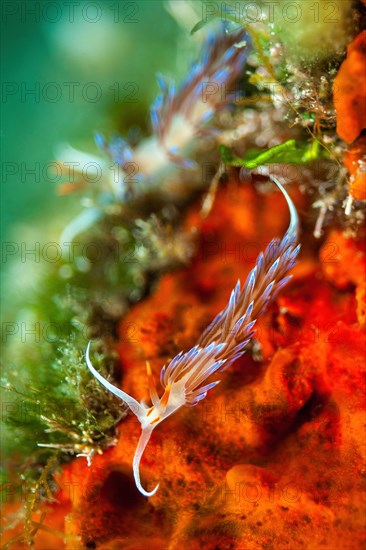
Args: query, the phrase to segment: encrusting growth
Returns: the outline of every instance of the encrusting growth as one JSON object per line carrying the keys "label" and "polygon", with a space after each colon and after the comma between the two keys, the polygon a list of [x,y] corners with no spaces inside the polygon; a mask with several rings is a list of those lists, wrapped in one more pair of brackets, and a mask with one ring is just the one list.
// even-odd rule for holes
{"label": "encrusting growth", "polygon": [[239,279],[231,294],[227,307],[218,314],[201,336],[196,346],[185,353],[181,352],[161,369],[160,380],[164,393],[160,399],[149,363],[147,363],[147,375],[152,407],[141,404],[128,394],[111,384],[96,371],[89,358],[90,341],[86,351],[86,363],[93,375],[111,392],[124,401],[141,423],[142,432],[133,458],[133,470],[136,486],[143,495],[150,496],[154,495],[159,485],[151,492],[146,491],[141,485],[139,469],[140,460],[154,428],[166,418],[183,406],[193,406],[206,397],[208,391],[218,384],[219,380],[203,385],[206,380],[217,371],[222,372],[238,358],[245,353],[246,348],[254,333],[253,328],[257,319],[262,313],[268,304],[291,278],[287,274],[294,264],[300,248],[297,244],[298,236],[298,218],[296,210],[288,194],[279,181],[273,177],[274,181],[285,197],[290,211],[290,224],[282,240],[274,238],[265,251],[259,255],[255,266],[249,274],[242,289]]}

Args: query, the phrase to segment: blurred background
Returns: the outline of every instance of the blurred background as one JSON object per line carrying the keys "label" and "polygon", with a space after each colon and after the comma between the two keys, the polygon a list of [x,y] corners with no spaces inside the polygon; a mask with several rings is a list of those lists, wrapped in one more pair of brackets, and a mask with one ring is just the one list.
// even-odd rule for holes
{"label": "blurred background", "polygon": [[[102,282],[94,269],[91,275],[79,262],[76,272],[63,269],[63,262],[54,262],[43,254],[43,244],[58,243],[63,229],[82,211],[86,193],[59,194],[60,184],[66,179],[54,170],[63,151],[63,160],[68,160],[67,146],[97,157],[103,157],[94,140],[94,133],[101,132],[108,138],[117,133],[126,134],[131,128],[140,129],[142,135],[150,133],[149,106],[157,94],[156,74],[160,72],[177,80],[182,77],[198,49],[199,37],[189,37],[190,31],[197,21],[197,15],[189,2],[135,1],[78,2],[21,0],[1,3],[2,25],[2,90],[1,213],[2,247],[1,273],[2,333],[4,376],[10,376],[28,395],[45,387],[61,389],[61,403],[65,397],[63,385],[67,376],[57,361],[59,347],[65,348],[65,338],[72,340],[74,333],[59,337],[44,335],[38,340],[36,327],[56,326],[57,331],[73,322],[75,313],[67,299],[79,293],[74,287],[91,290],[93,286],[107,303],[103,291],[110,292],[105,271],[101,270]],[[21,423],[17,430],[5,421],[1,449],[7,456],[34,453],[34,435],[40,427]],[[5,393],[5,403],[14,403],[16,393]],[[42,427],[38,439],[44,436]]]}
{"label": "blurred background", "polygon": [[110,135],[115,132],[125,133],[130,126],[139,126],[143,134],[149,131],[148,106],[157,93],[155,75],[158,71],[179,78],[185,71],[190,54],[194,52],[196,39],[189,38],[189,31],[198,19],[192,8],[185,2],[165,2],[161,0],[101,2],[26,1],[2,2],[2,139],[2,228],[3,240],[14,238],[13,228],[17,226],[15,238],[19,239],[18,221],[27,229],[31,226],[46,229],[51,223],[56,235],[80,208],[79,195],[57,196],[57,189],[61,179],[52,169],[52,164],[63,145],[69,145],[92,154],[97,153],[93,135],[97,131]]}

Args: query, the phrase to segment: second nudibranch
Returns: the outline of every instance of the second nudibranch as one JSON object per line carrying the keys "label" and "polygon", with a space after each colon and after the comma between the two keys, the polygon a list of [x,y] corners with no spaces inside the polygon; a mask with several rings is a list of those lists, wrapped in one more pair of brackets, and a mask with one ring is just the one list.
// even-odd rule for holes
{"label": "second nudibranch", "polygon": [[89,369],[102,385],[123,401],[137,417],[141,425],[142,430],[133,461],[133,472],[137,488],[144,496],[153,496],[158,489],[158,485],[150,493],[141,486],[139,467],[141,458],[154,428],[166,418],[183,406],[193,406],[206,397],[208,391],[218,384],[220,379],[203,385],[206,380],[217,371],[222,372],[243,354],[254,333],[253,328],[257,319],[262,313],[268,304],[291,278],[287,274],[294,264],[300,247],[297,243],[298,237],[298,217],[293,202],[277,178],[271,177],[284,195],[290,211],[290,224],[282,240],[276,239],[271,241],[264,253],[260,253],[255,266],[249,274],[242,288],[239,279],[231,294],[227,307],[218,314],[201,336],[196,346],[186,353],[180,352],[166,367],[161,368],[160,381],[164,392],[160,398],[149,363],[147,363],[147,376],[151,402],[151,407],[139,402],[122,390],[114,386],[97,372],[90,361],[90,341],[86,351],[86,362]]}

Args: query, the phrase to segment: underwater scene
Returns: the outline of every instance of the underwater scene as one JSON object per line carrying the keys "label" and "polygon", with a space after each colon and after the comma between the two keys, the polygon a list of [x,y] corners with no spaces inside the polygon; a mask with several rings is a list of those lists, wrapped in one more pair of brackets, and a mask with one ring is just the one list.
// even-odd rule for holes
{"label": "underwater scene", "polygon": [[1,298],[2,305],[1,442],[1,550],[283,550],[362,550],[366,543],[366,399],[366,267],[365,244],[366,167],[366,0],[226,0],[13,1],[2,2],[2,191]]}

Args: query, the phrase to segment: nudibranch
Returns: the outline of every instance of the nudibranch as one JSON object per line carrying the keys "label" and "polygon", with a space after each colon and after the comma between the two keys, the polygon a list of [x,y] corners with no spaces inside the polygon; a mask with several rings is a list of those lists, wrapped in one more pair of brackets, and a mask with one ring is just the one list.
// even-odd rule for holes
{"label": "nudibranch", "polygon": [[149,497],[155,494],[159,485],[149,492],[142,487],[140,479],[139,464],[143,453],[154,429],[165,419],[183,406],[193,406],[206,397],[208,391],[217,385],[221,380],[205,383],[214,373],[223,371],[243,354],[254,333],[253,329],[257,319],[269,303],[292,277],[288,273],[293,266],[300,248],[298,244],[298,216],[294,205],[286,190],[276,178],[271,177],[284,195],[290,211],[290,224],[282,240],[274,238],[264,252],[258,256],[255,267],[250,272],[243,287],[239,280],[231,293],[227,307],[217,315],[201,336],[195,347],[187,352],[181,352],[162,368],[159,379],[164,392],[160,398],[149,363],[147,363],[147,378],[151,401],[151,407],[139,402],[122,390],[114,386],[97,372],[90,360],[90,341],[86,351],[86,362],[89,369],[102,385],[123,401],[137,417],[141,425],[141,434],[133,460],[133,472],[137,488],[144,495]]}
{"label": "nudibranch", "polygon": [[[71,162],[75,161],[76,166],[90,165],[96,167],[94,176],[98,182],[98,201],[84,210],[65,227],[60,239],[61,245],[73,240],[76,235],[92,226],[103,216],[105,205],[126,201],[132,195],[134,199],[156,190],[170,194],[177,187],[176,178],[171,178],[178,170],[199,168],[192,157],[201,138],[213,138],[218,131],[215,122],[215,115],[223,108],[231,108],[236,98],[235,82],[242,76],[246,61],[251,50],[251,41],[247,32],[241,27],[232,29],[225,21],[208,32],[203,42],[200,55],[182,82],[175,84],[174,80],[158,75],[157,81],[160,91],[150,107],[151,135],[132,145],[129,137],[117,136],[108,141],[99,133],[94,137],[99,148],[107,154],[108,159],[104,159],[84,153],[68,147],[59,152],[60,167],[65,175],[69,175]],[[85,176],[81,174],[77,184],[68,182],[62,185],[61,192],[67,193],[78,185],[85,186]],[[190,186],[185,183],[186,192]],[[102,175],[100,183],[98,175]]]}
{"label": "nudibranch", "polygon": [[[142,140],[134,147],[130,146],[127,139],[120,136],[113,138],[108,144],[101,134],[96,135],[97,145],[106,152],[120,168],[125,180],[131,171],[131,166],[135,166],[134,180],[136,192],[147,183],[150,188],[154,181],[160,186],[162,174],[175,165],[185,168],[198,167],[190,157],[196,138],[213,136],[217,131],[214,122],[215,113],[233,104],[237,90],[233,90],[233,85],[242,75],[251,47],[251,43],[248,33],[242,28],[232,30],[226,23],[222,22],[208,32],[202,45],[200,56],[193,64],[184,80],[176,85],[174,81],[159,74],[156,79],[160,90],[150,108],[152,135]],[[115,190],[118,196],[123,196],[123,178],[119,178],[117,184],[120,188]]]}

